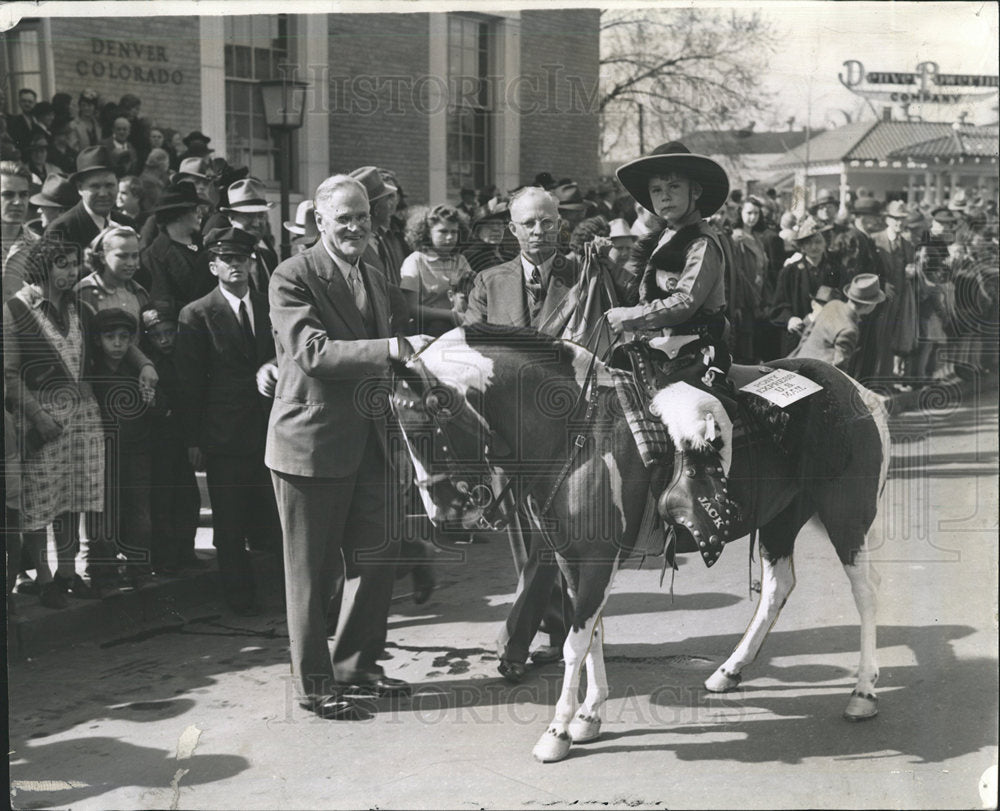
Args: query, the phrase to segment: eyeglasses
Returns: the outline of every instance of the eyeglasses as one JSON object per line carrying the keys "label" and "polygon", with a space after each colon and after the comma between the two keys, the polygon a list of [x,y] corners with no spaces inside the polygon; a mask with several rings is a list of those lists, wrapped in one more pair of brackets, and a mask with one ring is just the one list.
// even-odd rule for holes
{"label": "eyeglasses", "polygon": [[349,215],[346,214],[335,217],[335,221],[338,225],[345,226],[353,225],[358,226],[367,226],[372,221],[369,213],[363,213],[365,214]]}
{"label": "eyeglasses", "polygon": [[549,218],[540,220],[530,219],[523,222],[513,221],[515,225],[522,227],[526,230],[531,231],[535,229],[536,225],[540,227],[543,232],[552,232],[558,225],[557,221]]}

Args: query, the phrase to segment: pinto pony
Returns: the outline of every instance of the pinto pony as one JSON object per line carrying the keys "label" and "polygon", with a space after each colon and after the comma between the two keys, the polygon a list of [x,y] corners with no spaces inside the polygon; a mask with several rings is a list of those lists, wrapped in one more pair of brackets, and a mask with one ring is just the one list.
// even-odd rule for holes
{"label": "pinto pony", "polygon": [[[452,329],[404,363],[395,362],[392,404],[413,462],[417,485],[431,521],[475,526],[495,502],[489,472],[496,465],[517,481],[516,495],[538,514],[573,601],[572,625],[563,650],[565,673],[553,720],[532,751],[543,763],[566,758],[572,742],[592,741],[600,735],[600,708],[608,697],[601,617],[617,569],[636,544],[651,481],[621,409],[607,369],[583,347],[522,328],[473,325]],[[876,576],[864,554],[890,457],[885,411],[868,392],[832,366],[813,360],[780,360],[769,366],[793,370],[824,387],[770,422],[762,419],[747,427],[744,444],[735,443],[729,479],[735,500],[743,506],[734,539],[758,529],[763,572],[760,600],[750,626],[731,655],[704,683],[708,691],[723,692],[737,688],[743,668],[752,662],[795,584],[792,557],[794,542],[802,526],[815,514],[822,521],[848,576],[861,620],[860,664],[856,685],[843,715],[856,721],[876,715]],[[578,684],[585,664],[588,679],[585,700],[577,707]]]}

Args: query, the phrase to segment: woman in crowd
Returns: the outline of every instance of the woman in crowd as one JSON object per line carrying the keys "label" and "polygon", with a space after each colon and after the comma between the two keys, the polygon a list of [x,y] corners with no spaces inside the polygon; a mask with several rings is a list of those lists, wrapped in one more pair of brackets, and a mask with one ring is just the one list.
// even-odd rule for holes
{"label": "woman in crowd", "polygon": [[[27,267],[27,283],[4,306],[4,373],[7,403],[16,421],[22,468],[18,519],[41,586],[41,601],[52,608],[65,607],[65,593],[81,598],[93,597],[92,590],[75,571],[75,560],[79,547],[79,513],[103,510],[104,450],[99,408],[84,374],[84,341],[81,321],[71,291],[80,271],[79,249],[74,245],[43,238],[32,247]],[[52,525],[56,541],[57,570],[54,578],[49,569],[46,551],[46,527]]]}
{"label": "woman in crowd", "polygon": [[440,205],[428,210],[418,210],[411,215],[407,235],[409,243],[416,249],[404,260],[401,270],[401,287],[415,321],[417,334],[440,335],[461,322],[473,276],[472,270],[464,256],[457,252],[461,217],[456,208],[446,205]]}

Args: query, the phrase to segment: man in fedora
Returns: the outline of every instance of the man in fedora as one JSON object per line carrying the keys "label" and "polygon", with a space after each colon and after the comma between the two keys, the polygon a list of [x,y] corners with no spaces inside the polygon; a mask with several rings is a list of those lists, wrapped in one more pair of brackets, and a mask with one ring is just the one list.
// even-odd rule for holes
{"label": "man in fedora", "polygon": [[283,226],[292,236],[291,241],[293,254],[301,253],[316,243],[319,237],[319,232],[316,225],[314,203],[311,199],[302,201],[297,207],[294,221],[284,221]]}
{"label": "man in fedora", "polygon": [[885,229],[874,235],[873,239],[883,268],[884,288],[887,298],[882,334],[876,337],[877,343],[884,348],[887,365],[879,371],[885,374],[906,375],[905,366],[908,358],[916,348],[918,335],[917,310],[919,298],[914,246],[904,235],[906,223],[910,215],[903,201],[895,200],[889,203],[884,213]]}
{"label": "man in fedora", "polygon": [[849,280],[856,275],[873,273],[878,275],[881,269],[871,236],[881,228],[880,204],[874,197],[867,195],[859,195],[855,201],[852,212],[853,220],[843,228],[836,227],[831,231],[830,251],[842,270],[845,280]]}
{"label": "man in fedora", "polygon": [[[674,478],[659,500],[660,515],[676,526],[680,523],[694,537],[697,529],[705,541],[699,549],[707,565],[713,565],[728,538],[726,527],[717,528],[712,518],[734,508],[727,495],[726,479],[731,458],[732,424],[730,414],[736,403],[727,375],[732,360],[724,337],[727,329],[724,248],[716,229],[705,221],[725,204],[730,188],[725,170],[712,158],[691,153],[681,142],[670,142],[616,170],[619,180],[640,205],[661,217],[666,227],[641,238],[625,268],[638,277],[638,303],[633,306],[613,308],[606,313],[612,330],[634,334],[633,353],[653,379],[660,417],[667,426],[675,443]],[[693,434],[695,417],[700,427]]]}
{"label": "man in fedora", "polygon": [[266,238],[268,224],[267,213],[275,204],[265,199],[265,186],[261,180],[251,176],[233,183],[227,190],[228,205],[219,207],[220,212],[226,216],[233,227],[241,230],[253,237],[255,246],[250,274],[250,288],[266,297],[270,277],[278,262],[278,257]]}
{"label": "man in fedora", "polygon": [[77,157],[77,171],[70,177],[80,196],[80,202],[58,217],[46,228],[45,235],[86,248],[97,234],[113,222],[135,228],[135,222],[121,214],[112,215],[117,193],[117,179],[113,167],[112,157],[105,145],[82,149]]}
{"label": "man in fedora", "polygon": [[[384,650],[398,544],[386,530],[391,520],[387,493],[398,481],[387,457],[384,414],[359,407],[359,385],[388,374],[390,358],[401,358],[399,340],[391,336],[392,308],[386,278],[364,260],[371,228],[370,205],[365,186],[355,178],[338,174],[321,182],[313,198],[320,239],[313,247],[280,263],[272,278],[269,293],[278,369],[264,458],[272,476],[284,538],[287,615],[291,661],[300,705],[321,717],[335,720],[358,719],[369,715],[358,699],[409,693],[409,684],[386,676],[379,660]],[[327,636],[327,609],[344,575],[359,580],[354,600],[340,611],[341,621],[331,652]]]}
{"label": "man in fedora", "polygon": [[153,241],[142,251],[141,262],[150,277],[150,292],[152,300],[168,302],[177,310],[206,294],[217,285],[209,269],[209,257],[202,251],[199,243],[200,231],[199,207],[207,202],[199,196],[195,185],[185,180],[173,184],[165,190],[153,211],[159,232]]}
{"label": "man in fedora", "polygon": [[186,157],[204,157],[210,154],[213,150],[207,147],[212,138],[198,131],[193,131],[186,136],[182,140],[187,149],[183,154],[179,156],[182,159]]}
{"label": "man in fedora", "polygon": [[789,356],[793,358],[813,358],[829,363],[847,373],[858,346],[860,321],[873,312],[878,304],[885,300],[885,295],[880,287],[878,277],[874,274],[859,274],[842,290],[847,301],[831,300],[825,304],[806,330],[800,343]]}
{"label": "man in fedora", "polygon": [[224,598],[234,613],[247,617],[258,613],[254,572],[247,548],[277,552],[280,547],[280,532],[274,494],[264,462],[264,446],[271,403],[257,391],[257,370],[274,361],[274,344],[265,297],[251,290],[248,282],[256,240],[246,231],[232,227],[210,231],[205,238],[211,272],[218,282],[213,290],[180,309],[175,354],[181,393],[178,405],[190,463],[197,470],[205,469],[213,511],[213,544],[216,548]]}
{"label": "man in fedora", "polygon": [[364,166],[351,172],[350,176],[356,179],[365,187],[370,204],[371,232],[368,249],[363,257],[366,263],[382,272],[389,284],[389,292],[394,313],[407,313],[407,319],[402,323],[393,323],[393,331],[406,330],[409,319],[408,308],[400,287],[400,269],[405,256],[394,242],[389,231],[391,221],[398,199],[398,188],[386,181],[381,170],[373,166]]}
{"label": "man in fedora", "polygon": [[38,209],[39,217],[25,223],[21,238],[12,244],[8,255],[8,259],[40,238],[46,228],[56,219],[76,204],[80,198],[73,183],[64,175],[52,173],[47,177],[39,192],[29,198],[29,204]]}
{"label": "man in fedora", "polygon": [[783,330],[780,357],[786,356],[798,344],[805,325],[804,320],[811,311],[811,300],[818,289],[823,285],[838,291],[843,284],[840,269],[832,264],[827,256],[826,234],[833,226],[823,223],[808,215],[796,228],[794,242],[800,257],[797,261],[784,265],[778,275],[770,315],[771,322]]}
{"label": "man in fedora", "polygon": [[206,157],[191,157],[181,160],[178,170],[171,179],[175,182],[180,181],[188,181],[194,184],[199,197],[210,203],[213,196],[213,177],[210,162]]}

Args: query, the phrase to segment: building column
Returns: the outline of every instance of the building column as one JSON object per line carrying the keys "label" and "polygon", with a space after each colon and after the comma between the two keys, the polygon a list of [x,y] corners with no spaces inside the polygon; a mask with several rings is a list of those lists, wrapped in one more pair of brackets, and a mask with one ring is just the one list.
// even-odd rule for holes
{"label": "building column", "polygon": [[492,143],[493,169],[494,182],[499,189],[513,189],[520,185],[520,81],[521,69],[520,12],[507,12],[504,18],[495,23],[496,37],[495,76],[500,77],[496,85],[494,128]]}
{"label": "building column", "polygon": [[935,194],[934,205],[941,205],[944,199],[943,192],[943,184],[944,174],[941,170],[935,173]]}
{"label": "building column", "polygon": [[223,17],[219,16],[214,17],[202,16],[199,20],[200,63],[201,87],[200,99],[201,115],[201,131],[210,136],[215,144],[214,156],[228,158],[225,113],[225,89],[224,30]]}
{"label": "building column", "polygon": [[449,102],[447,86],[448,68],[448,18],[446,13],[429,13],[428,36],[431,44],[428,67],[429,76],[441,78],[441,82],[433,81],[427,82],[428,136],[429,144],[428,167],[428,200],[433,203],[447,201],[447,109]]}
{"label": "building column", "polygon": [[916,174],[911,172],[908,176],[907,185],[907,203],[911,203],[916,202],[916,194],[917,178]]}
{"label": "building column", "polygon": [[299,191],[298,199],[311,197],[317,186],[330,175],[330,163],[329,146],[331,119],[330,115],[329,54],[327,14],[309,14],[296,17],[295,24],[297,48],[296,62],[301,68],[296,78],[309,82],[302,128],[295,133],[299,164],[292,182],[293,191]]}

